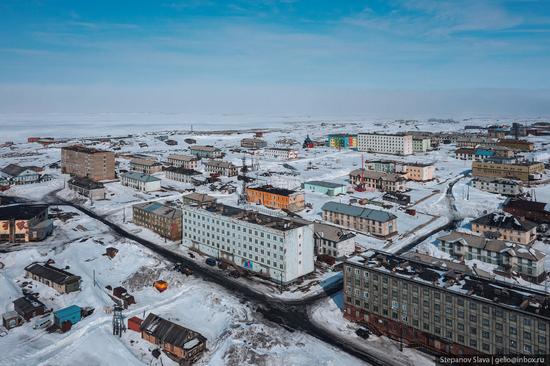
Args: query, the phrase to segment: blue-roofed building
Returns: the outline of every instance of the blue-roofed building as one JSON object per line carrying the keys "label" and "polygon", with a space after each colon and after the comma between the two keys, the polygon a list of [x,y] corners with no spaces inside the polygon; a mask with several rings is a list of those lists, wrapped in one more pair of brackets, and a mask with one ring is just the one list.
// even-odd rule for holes
{"label": "blue-roofed building", "polygon": [[154,176],[137,172],[128,172],[120,175],[120,180],[122,185],[126,186],[145,192],[159,191],[161,188],[161,179]]}
{"label": "blue-roofed building", "polygon": [[73,325],[77,323],[81,320],[81,308],[75,305],[71,305],[71,306],[58,310],[54,312],[54,324],[61,328],[64,322],[69,321]]}
{"label": "blue-roofed building", "polygon": [[341,194],[346,194],[346,185],[342,184],[329,182],[319,181],[310,181],[303,184],[303,188],[307,191],[325,194],[329,196],[335,196]]}
{"label": "blue-roofed building", "polygon": [[385,211],[367,208],[336,202],[327,202],[322,206],[323,216],[323,220],[331,222],[335,224],[359,231],[382,237],[388,237],[397,233],[397,217],[391,213]]}
{"label": "blue-roofed building", "polygon": [[182,210],[156,202],[145,202],[133,206],[133,223],[137,225],[143,226],[170,240],[181,240],[182,236]]}
{"label": "blue-roofed building", "polygon": [[477,148],[476,150],[475,148],[474,155],[476,160],[484,160],[495,156],[495,151],[494,151],[490,149]]}

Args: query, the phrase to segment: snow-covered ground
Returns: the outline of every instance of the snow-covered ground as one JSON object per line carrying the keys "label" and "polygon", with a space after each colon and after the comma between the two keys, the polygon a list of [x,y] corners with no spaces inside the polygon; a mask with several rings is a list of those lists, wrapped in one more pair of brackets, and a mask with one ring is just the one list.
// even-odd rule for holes
{"label": "snow-covered ground", "polygon": [[[50,165],[60,161],[60,145],[45,146],[25,142],[27,136],[45,136],[70,138],[69,143],[93,143],[81,136],[125,136],[115,144],[93,140],[95,148],[116,149],[118,169],[127,169],[129,155],[144,154],[164,162],[170,153],[186,153],[185,138],[193,138],[200,144],[216,145],[227,154],[224,159],[241,166],[243,156],[258,168],[248,174],[258,182],[295,190],[308,180],[324,180],[348,185],[348,173],[361,166],[361,160],[391,159],[412,162],[435,162],[436,178],[429,183],[407,182],[415,216],[408,214],[397,205],[382,200],[382,192],[356,192],[336,197],[306,192],[305,199],[312,206],[298,214],[307,219],[321,220],[321,206],[328,201],[348,202],[352,199],[368,199],[367,207],[389,211],[398,217],[398,234],[386,240],[358,233],[357,244],[361,247],[396,252],[453,220],[462,220],[465,230],[470,219],[499,208],[505,197],[477,190],[469,185],[471,162],[454,159],[454,145],[441,145],[439,150],[406,157],[401,157],[327,148],[302,149],[301,144],[307,135],[316,140],[324,139],[328,133],[369,131],[392,132],[413,130],[436,131],[460,130],[467,124],[488,125],[496,121],[488,118],[478,118],[449,123],[434,121],[391,121],[359,117],[333,118],[270,116],[260,118],[252,116],[208,116],[111,114],[69,115],[52,114],[44,116],[22,115],[0,115],[0,131],[3,140],[16,141],[14,145],[0,147],[0,168],[11,163],[42,166],[55,179],[43,183],[13,187],[2,194],[37,201],[46,201],[59,197],[73,201],[99,214],[136,235],[187,256],[188,250],[178,242],[169,242],[150,231],[132,224],[131,205],[147,201],[177,201],[185,191],[191,189],[214,196],[221,202],[233,205],[237,204],[237,193],[229,194],[210,190],[209,185],[196,187],[166,179],[164,173],[156,173],[162,180],[163,191],[148,193],[138,192],[115,181],[106,183],[107,200],[90,202],[65,188],[69,177]],[[153,311],[200,332],[208,338],[208,350],[199,365],[286,364],[354,365],[362,362],[316,339],[299,332],[292,333],[266,321],[245,301],[220,287],[193,277],[186,277],[171,270],[169,264],[134,242],[116,236],[103,225],[64,205],[61,210],[77,215],[64,221],[56,218],[54,235],[43,242],[21,246],[0,255],[4,268],[0,270],[0,313],[12,309],[11,301],[20,296],[24,267],[32,261],[51,259],[83,278],[82,291],[61,296],[43,285],[32,284],[47,306],[57,309],[71,304],[96,307],[95,312],[64,335],[32,330],[32,323],[12,330],[0,341],[0,365],[73,365],[116,365],[161,364],[149,354],[153,346],[140,340],[137,333],[128,330],[121,339],[111,335],[111,315],[104,312],[104,306],[112,304],[102,288],[107,285],[127,287],[138,301],[124,315],[128,317]],[[396,364],[431,364],[430,358],[412,350],[398,351],[398,344],[385,338],[372,337],[366,341],[355,336],[357,325],[342,319],[341,293],[316,303],[310,313],[318,324],[354,344],[394,359]],[[341,273],[329,271],[318,272],[281,294],[277,285],[251,277],[237,280],[273,297],[295,299],[321,292],[324,286],[341,279]],[[298,160],[283,162],[232,150],[239,147],[241,138],[251,137],[253,128],[266,129],[265,138],[269,146],[286,146],[279,143],[282,139],[293,139],[300,156]],[[436,239],[444,232],[437,232],[414,248],[439,257],[447,257],[439,250]],[[529,137],[537,146],[537,159],[548,159],[550,147],[544,137]],[[540,185],[530,189],[540,201],[550,202],[550,185]],[[159,294],[152,286],[152,281],[162,278],[170,283],[168,291]],[[545,266],[550,270],[550,245],[538,242],[533,245],[548,254]],[[113,260],[102,255],[108,245],[120,250]],[[159,135],[168,135],[179,144],[171,147],[158,139]],[[221,179],[240,189],[241,183],[234,177]],[[207,132],[227,129],[248,129],[244,132]],[[261,207],[253,208],[279,215],[285,214]],[[450,184],[454,184],[451,197],[446,193]],[[197,255],[196,263],[203,263],[205,259]],[[94,271],[99,286],[93,286]],[[163,355],[164,366],[171,362]],[[93,130],[81,126],[96,126]]]}

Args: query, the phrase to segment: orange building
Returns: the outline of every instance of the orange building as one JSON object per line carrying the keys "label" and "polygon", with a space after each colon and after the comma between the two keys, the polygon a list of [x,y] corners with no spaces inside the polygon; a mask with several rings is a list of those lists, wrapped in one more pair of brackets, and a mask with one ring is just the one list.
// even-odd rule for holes
{"label": "orange building", "polygon": [[305,200],[303,192],[295,191],[281,188],[277,188],[270,185],[265,185],[260,187],[247,187],[246,192],[248,202],[264,205],[264,206],[269,208],[287,210],[293,212],[300,211],[305,208]]}

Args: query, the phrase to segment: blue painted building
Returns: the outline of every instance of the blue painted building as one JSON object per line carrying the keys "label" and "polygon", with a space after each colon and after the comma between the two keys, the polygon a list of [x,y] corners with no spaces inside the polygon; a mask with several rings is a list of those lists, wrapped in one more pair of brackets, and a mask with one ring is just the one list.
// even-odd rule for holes
{"label": "blue painted building", "polygon": [[329,196],[335,196],[341,194],[346,194],[346,185],[336,183],[320,181],[310,181],[304,183],[304,189],[307,191],[325,194]]}
{"label": "blue painted building", "polygon": [[73,325],[77,323],[81,320],[81,308],[75,305],[71,305],[71,306],[58,310],[54,312],[54,324],[61,327],[64,322],[69,321]]}

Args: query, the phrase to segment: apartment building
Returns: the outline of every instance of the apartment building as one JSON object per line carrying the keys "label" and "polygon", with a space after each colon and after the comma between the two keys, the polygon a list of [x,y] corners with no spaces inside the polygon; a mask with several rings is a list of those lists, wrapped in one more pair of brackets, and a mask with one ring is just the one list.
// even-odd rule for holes
{"label": "apartment building", "polygon": [[156,202],[147,202],[138,204],[132,206],[133,216],[133,223],[137,225],[145,227],[150,230],[169,240],[176,241],[182,239],[182,210],[175,208]]}
{"label": "apartment building", "polygon": [[61,167],[62,173],[69,174],[74,176],[87,177],[95,181],[108,180],[115,179],[115,156],[113,152],[100,150],[80,145],[74,145],[61,148]]}
{"label": "apartment building", "polygon": [[168,179],[177,181],[185,183],[191,183],[193,184],[198,182],[196,178],[203,175],[201,172],[191,169],[184,168],[183,166],[178,167],[170,166],[165,169],[166,178]]}
{"label": "apartment building", "polygon": [[478,177],[471,180],[471,185],[475,188],[483,191],[509,196],[517,196],[523,193],[523,189],[522,185],[518,182],[513,180],[500,178],[494,178]]}
{"label": "apartment building", "polygon": [[389,237],[397,233],[397,217],[389,212],[361,207],[337,202],[326,202],[321,209],[323,212],[323,220],[329,222],[352,229],[381,237]]}
{"label": "apartment building", "polygon": [[281,188],[274,187],[270,185],[262,185],[264,186],[252,187],[246,187],[247,202],[255,204],[259,204],[269,208],[276,209],[287,210],[293,212],[302,211],[305,207],[305,202],[304,193],[297,191]]}
{"label": "apartment building", "polygon": [[498,146],[501,146],[509,148],[513,150],[519,151],[526,152],[534,151],[535,147],[534,143],[530,142],[526,140],[508,139],[502,139],[498,141]]}
{"label": "apartment building", "polygon": [[241,147],[251,149],[257,149],[264,148],[267,146],[267,142],[265,140],[258,138],[243,138],[240,143]]}
{"label": "apartment building", "polygon": [[271,147],[265,149],[264,152],[265,157],[270,158],[268,159],[286,160],[298,159],[298,153],[296,150],[289,148],[283,148]]}
{"label": "apartment building", "polygon": [[498,160],[492,161],[472,161],[472,175],[475,177],[504,178],[515,179],[525,181],[540,179],[540,177],[544,172],[544,164],[537,162],[519,162],[511,163],[499,162]]}
{"label": "apartment building", "polygon": [[362,133],[359,133],[357,140],[358,150],[367,152],[387,154],[404,155],[409,155],[413,154],[413,139],[411,135],[397,134]]}
{"label": "apartment building", "polygon": [[349,173],[350,184],[357,186],[361,185],[370,190],[377,190],[385,192],[401,192],[407,190],[405,177],[402,175],[393,173],[389,173],[360,169],[356,169]]}
{"label": "apartment building", "polygon": [[0,206],[0,242],[21,243],[25,243],[33,241],[40,241],[44,239],[53,232],[53,221],[48,218],[48,205],[20,204],[14,205]]}
{"label": "apartment building", "polygon": [[530,281],[539,282],[545,278],[544,262],[545,254],[533,248],[523,245],[502,240],[490,239],[467,233],[459,232],[456,231],[446,235],[439,237],[440,245],[441,250],[458,259],[474,260],[478,260],[498,266],[498,270],[506,273],[516,272],[523,277]]}
{"label": "apartment building", "polygon": [[357,149],[357,134],[329,134],[327,138],[327,145],[332,148],[347,149]]}
{"label": "apartment building", "polygon": [[140,191],[145,192],[159,191],[161,188],[161,179],[150,175],[136,172],[128,172],[120,175],[120,181],[123,186],[127,186]]}
{"label": "apartment building", "polygon": [[84,196],[93,200],[102,200],[106,198],[106,190],[104,186],[101,182],[97,182],[92,180],[87,177],[74,177],[67,182],[68,188],[72,191],[80,195]]}
{"label": "apartment building", "polygon": [[207,145],[203,146],[199,145],[194,145],[190,147],[190,153],[195,156],[199,158],[209,158],[211,159],[222,158],[224,154],[221,150],[213,146]]}
{"label": "apartment building", "polygon": [[546,354],[550,346],[550,295],[542,291],[496,281],[437,264],[432,264],[377,251],[368,251],[365,255],[353,257],[344,263],[344,316],[349,320],[365,323],[387,336],[411,346],[427,348],[440,354],[454,355],[475,354]]}
{"label": "apartment building", "polygon": [[238,167],[231,163],[232,162],[217,160],[209,160],[204,163],[205,171],[208,173],[221,174],[219,175],[230,177],[238,175]]}
{"label": "apartment building", "polygon": [[209,207],[189,206],[183,206],[183,227],[184,237],[190,246],[197,250],[215,258],[219,258],[251,271],[258,273],[278,283],[286,284],[314,271],[314,251],[313,224],[303,220],[293,220],[262,214],[255,211],[246,210],[221,204]]}
{"label": "apartment building", "polygon": [[151,174],[162,171],[162,164],[155,160],[151,159],[134,158],[130,160],[130,170],[132,171],[139,172],[145,174]]}
{"label": "apartment building", "polygon": [[182,167],[186,169],[195,170],[199,169],[198,168],[199,164],[198,165],[199,160],[196,156],[192,155],[171,154],[167,158],[168,163],[175,167]]}
{"label": "apartment building", "polygon": [[427,138],[413,137],[413,152],[415,153],[419,153],[426,152],[432,150],[431,142],[431,138]]}
{"label": "apartment building", "polygon": [[405,168],[405,179],[422,182],[429,181],[434,179],[435,171],[435,165],[430,163],[406,163]]}
{"label": "apartment building", "polygon": [[314,238],[315,254],[329,256],[335,258],[341,258],[352,254],[355,250],[355,239],[356,235],[350,231],[345,230],[337,226],[324,223],[314,222]]}
{"label": "apartment building", "polygon": [[471,222],[473,232],[488,238],[491,238],[513,242],[526,245],[530,244],[536,239],[537,233],[537,224],[520,217],[516,217],[508,212],[494,212],[475,219]]}
{"label": "apartment building", "polygon": [[392,160],[372,160],[364,162],[364,166],[366,170],[371,170],[380,172],[391,173],[395,173],[404,174],[406,171],[406,167],[405,163]]}
{"label": "apartment building", "polygon": [[488,147],[492,147],[497,146],[498,140],[493,138],[474,136],[467,136],[465,137],[461,137],[457,139],[456,144],[457,148],[475,148],[481,145]]}

